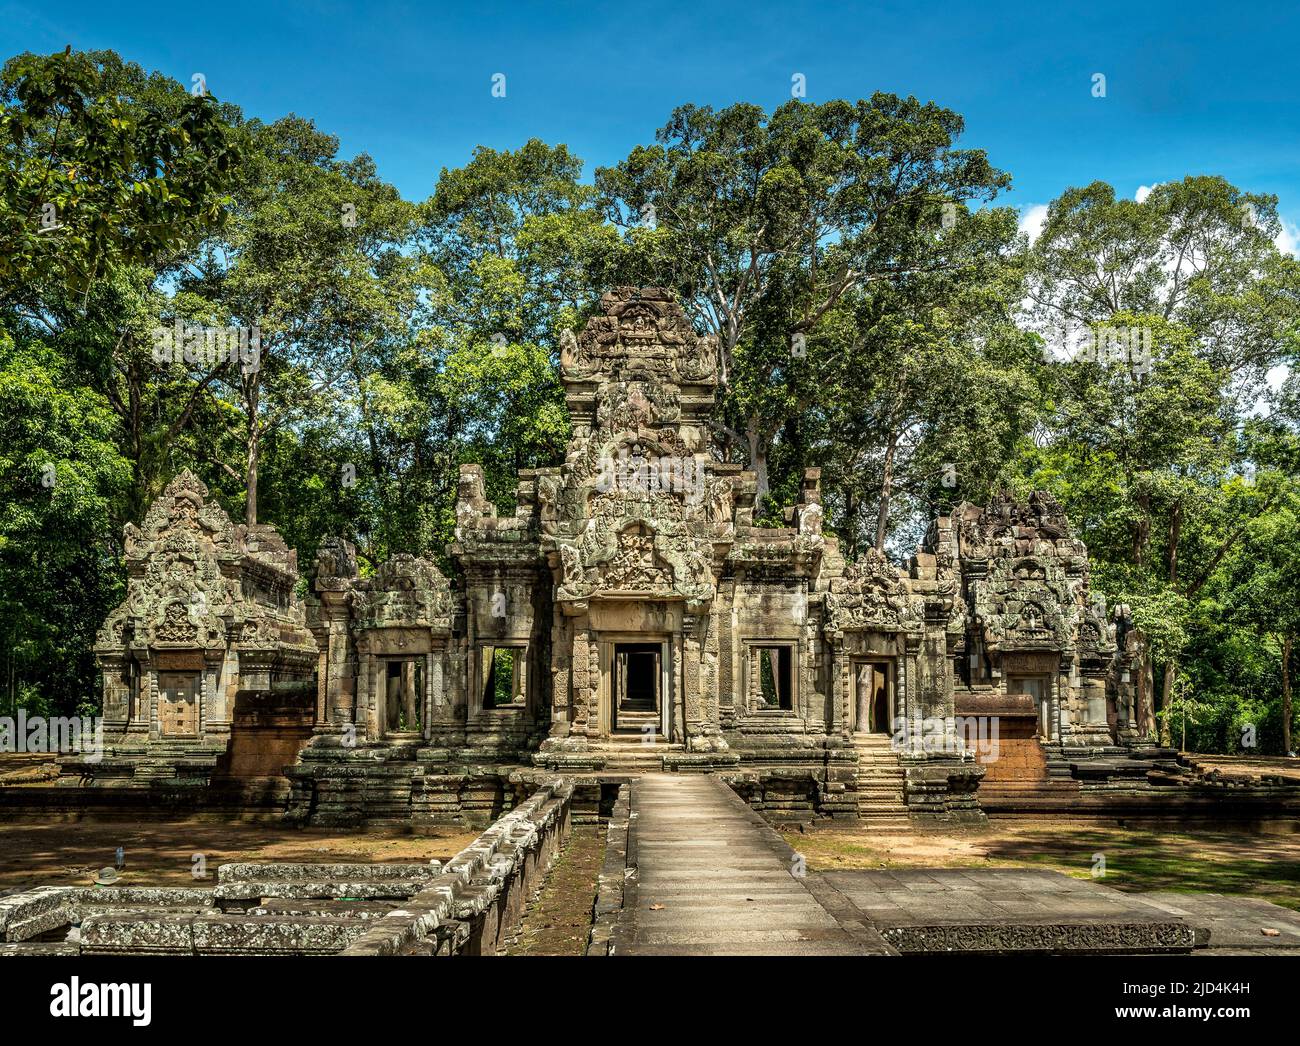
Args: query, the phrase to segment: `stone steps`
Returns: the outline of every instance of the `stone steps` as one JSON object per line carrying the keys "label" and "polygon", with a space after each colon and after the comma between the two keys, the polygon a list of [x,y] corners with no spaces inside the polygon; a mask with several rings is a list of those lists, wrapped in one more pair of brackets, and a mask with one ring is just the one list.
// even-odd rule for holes
{"label": "stone steps", "polygon": [[892,740],[888,735],[866,734],[853,734],[853,744],[858,754],[857,789],[859,796],[859,817],[877,827],[902,828],[911,827],[905,795],[906,776],[892,747]]}

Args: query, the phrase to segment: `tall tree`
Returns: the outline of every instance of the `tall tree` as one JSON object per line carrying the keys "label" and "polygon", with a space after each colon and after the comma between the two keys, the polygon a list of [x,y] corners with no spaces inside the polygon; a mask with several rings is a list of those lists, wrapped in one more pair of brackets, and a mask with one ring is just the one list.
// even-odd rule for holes
{"label": "tall tree", "polygon": [[39,307],[34,296],[50,281],[83,290],[117,262],[151,263],[192,243],[225,218],[223,191],[238,155],[215,101],[205,94],[190,96],[170,110],[139,103],[124,87],[123,64],[112,53],[75,53],[70,50],[46,57],[25,54],[10,60],[0,75],[0,136],[6,143],[7,155],[0,187],[0,306],[22,299],[28,308]]}
{"label": "tall tree", "polygon": [[740,104],[720,111],[688,105],[678,108],[656,135],[657,145],[640,147],[616,167],[598,170],[595,178],[613,222],[627,230],[653,224],[658,235],[642,237],[638,269],[658,268],[678,292],[698,323],[717,337],[725,416],[719,428],[731,451],[741,453],[756,474],[760,501],[768,494],[771,445],[787,419],[779,401],[798,401],[787,387],[793,368],[783,366],[846,296],[881,282],[894,282],[968,266],[970,259],[951,252],[963,239],[935,236],[971,203],[991,200],[1010,180],[992,167],[983,152],[953,147],[964,127],[960,115],[935,105],[879,92],[869,100],[815,105],[792,100],[769,115],[756,106]]}
{"label": "tall tree", "polygon": [[377,176],[371,159],[363,155],[347,162],[337,158],[338,141],[301,118],[287,117],[267,126],[253,121],[247,127],[249,160],[241,170],[231,218],[221,235],[208,241],[180,284],[184,292],[213,305],[248,341],[250,358],[222,371],[233,403],[238,404],[244,451],[241,467],[222,466],[243,488],[246,523],[258,523],[261,469],[264,447],[280,430],[342,409],[349,383],[355,389],[372,369],[367,357],[382,343],[406,337],[409,323],[417,323],[425,273],[408,251],[415,224],[415,209]]}
{"label": "tall tree", "polygon": [[[1082,522],[1091,547],[1117,576],[1119,594],[1134,606],[1143,636],[1185,616],[1213,572],[1245,531],[1237,524],[1213,534],[1212,520],[1235,511],[1259,512],[1269,501],[1231,478],[1250,468],[1235,439],[1248,413],[1268,392],[1264,376],[1284,358],[1300,323],[1300,265],[1279,253],[1272,241],[1277,231],[1276,198],[1242,192],[1220,178],[1200,176],[1158,186],[1142,202],[1118,199],[1104,182],[1069,190],[1053,203],[1032,252],[1028,321],[1050,340],[1070,341],[1064,333],[1085,336],[1094,352],[1062,361],[1053,418],[1042,440],[1063,502]],[[1158,658],[1148,642],[1139,673],[1140,718],[1145,729],[1155,727],[1154,668],[1162,668],[1161,692],[1170,696],[1177,672],[1177,646],[1164,644]],[[1028,456],[1045,479],[1041,446]]]}

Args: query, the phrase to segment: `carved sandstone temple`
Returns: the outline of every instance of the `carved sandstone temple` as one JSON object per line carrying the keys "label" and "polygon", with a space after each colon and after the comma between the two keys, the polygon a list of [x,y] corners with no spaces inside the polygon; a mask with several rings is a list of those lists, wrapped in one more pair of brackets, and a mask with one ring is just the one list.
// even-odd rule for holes
{"label": "carved sandstone temple", "polygon": [[479,467],[461,466],[451,579],[430,562],[404,554],[362,577],[352,546],[339,538],[323,542],[300,601],[294,557],[269,527],[233,527],[193,475],[181,474],[149,512],[143,534],[128,527],[129,598],[106,622],[99,645],[111,750],[102,768],[78,767],[95,782],[265,774],[277,757],[291,782],[290,815],[314,823],[482,821],[528,789],[536,768],[610,781],[644,770],[716,772],[774,820],[838,816],[980,819],[980,787],[1050,787],[1083,762],[1115,767],[1137,741],[1128,675],[1101,597],[1090,591],[1086,553],[1053,500],[1039,493],[1026,504],[1002,497],[986,508],[965,504],[935,521],[921,550],[901,570],[876,551],[847,563],[823,525],[818,469],[809,469],[782,528],[754,526],[755,476],[713,455],[709,422],[716,394],[716,346],[695,333],[668,291],[622,288],[606,295],[582,334],[565,336],[560,367],[574,433],[563,465],[520,473],[514,513],[503,515],[487,500]]}

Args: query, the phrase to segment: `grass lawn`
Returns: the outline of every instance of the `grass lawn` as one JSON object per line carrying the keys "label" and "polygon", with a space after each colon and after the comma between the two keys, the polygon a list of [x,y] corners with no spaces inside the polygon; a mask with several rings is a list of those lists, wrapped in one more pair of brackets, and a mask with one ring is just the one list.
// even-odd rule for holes
{"label": "grass lawn", "polygon": [[963,868],[1022,866],[1053,869],[1078,878],[1092,878],[1096,854],[1104,855],[1104,884],[1125,891],[1179,890],[1245,895],[1300,910],[1300,834],[1255,834],[1241,829],[1204,827],[1134,828],[1075,821],[994,821],[987,831],[883,831],[872,828],[814,827],[783,832],[788,842],[805,857],[811,870],[925,867]]}

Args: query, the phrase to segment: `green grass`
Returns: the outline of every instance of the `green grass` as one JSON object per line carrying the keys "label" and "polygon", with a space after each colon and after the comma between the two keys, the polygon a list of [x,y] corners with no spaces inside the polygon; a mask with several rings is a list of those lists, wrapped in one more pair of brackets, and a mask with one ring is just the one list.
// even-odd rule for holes
{"label": "green grass", "polygon": [[1300,835],[1256,835],[1232,829],[1152,830],[1059,823],[1048,825],[993,825],[988,832],[952,834],[920,832],[885,835],[864,829],[821,829],[785,835],[790,844],[805,856],[811,869],[934,867],[1031,867],[1053,869],[1080,879],[1092,879],[1096,853],[1105,856],[1105,875],[1099,880],[1118,890],[1137,892],[1164,890],[1244,895],[1300,910]]}

